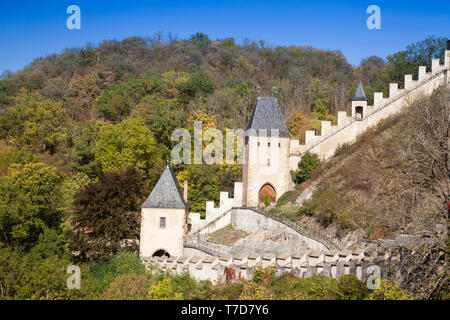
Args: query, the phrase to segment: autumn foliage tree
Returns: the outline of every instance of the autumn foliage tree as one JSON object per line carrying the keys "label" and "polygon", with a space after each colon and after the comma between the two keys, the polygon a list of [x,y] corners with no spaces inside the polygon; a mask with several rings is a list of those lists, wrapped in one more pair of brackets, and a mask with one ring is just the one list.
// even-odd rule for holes
{"label": "autumn foliage tree", "polygon": [[70,247],[78,260],[106,260],[121,250],[128,251],[133,251],[137,249],[137,244],[133,241],[139,238],[139,213],[140,207],[149,191],[147,186],[141,174],[134,167],[129,167],[116,172],[108,172],[101,176],[99,180],[85,187],[75,196],[74,207],[74,215],[72,221],[72,230],[70,234]]}

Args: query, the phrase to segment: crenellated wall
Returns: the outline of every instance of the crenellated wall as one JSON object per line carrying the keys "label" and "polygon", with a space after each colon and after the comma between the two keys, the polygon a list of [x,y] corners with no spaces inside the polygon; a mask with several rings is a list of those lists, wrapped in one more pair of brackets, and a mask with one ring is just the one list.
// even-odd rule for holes
{"label": "crenellated wall", "polygon": [[143,262],[148,266],[152,264],[163,270],[178,274],[187,272],[197,280],[209,280],[216,284],[224,281],[227,275],[233,279],[251,279],[255,267],[273,267],[277,276],[286,272],[292,273],[296,276],[305,278],[317,274],[328,276],[338,279],[344,274],[355,274],[361,281],[366,281],[369,275],[368,268],[375,265],[386,265],[386,261],[395,270],[395,264],[400,263],[401,259],[399,251],[382,249],[378,251],[360,250],[355,251],[345,250],[339,251],[335,250],[293,253],[277,255],[274,254],[235,256],[225,254],[220,256],[186,256],[178,257],[174,256],[168,257],[142,257]]}
{"label": "crenellated wall", "polygon": [[196,213],[189,213],[189,222],[191,225],[191,233],[207,233],[212,232],[226,226],[231,223],[227,219],[227,212],[231,210],[234,207],[242,207],[243,191],[243,186],[242,182],[235,182],[234,187],[234,197],[230,198],[228,192],[220,192],[220,200],[218,209],[214,205],[214,201],[206,201],[206,215],[205,219],[200,219],[200,214]]}
{"label": "crenellated wall", "polygon": [[409,102],[413,100],[418,96],[423,94],[427,95],[431,94],[434,89],[440,85],[449,83],[448,72],[450,65],[450,50],[446,50],[445,55],[444,64],[440,66],[439,59],[433,59],[430,72],[426,72],[426,67],[423,66],[419,67],[418,79],[414,81],[411,74],[405,75],[404,88],[399,88],[398,83],[391,83],[389,89],[389,96],[385,98],[382,92],[378,92],[374,93],[374,105],[365,107],[364,112],[363,119],[360,120],[353,116],[347,116],[346,111],[338,111],[337,126],[332,126],[330,121],[322,121],[321,134],[316,136],[314,131],[308,130],[305,133],[305,145],[300,145],[298,140],[290,140],[290,151],[289,164],[291,170],[296,170],[302,154],[306,152],[316,153],[323,159],[327,159],[334,155],[335,150],[342,144],[354,142],[358,136],[384,119],[400,111]]}

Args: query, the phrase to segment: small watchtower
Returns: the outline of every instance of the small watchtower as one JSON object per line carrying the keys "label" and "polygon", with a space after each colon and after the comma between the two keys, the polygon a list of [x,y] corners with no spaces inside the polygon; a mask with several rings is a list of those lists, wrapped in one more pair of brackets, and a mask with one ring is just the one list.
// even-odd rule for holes
{"label": "small watchtower", "polygon": [[147,199],[142,206],[141,221],[140,244],[140,257],[160,256],[165,255],[182,256],[183,252],[184,236],[187,232],[187,224],[190,207],[184,198],[177,179],[172,168],[168,164],[160,178]]}
{"label": "small watchtower", "polygon": [[363,86],[361,81],[360,80],[357,89],[353,98],[352,99],[352,117],[357,120],[363,120],[365,115],[367,111],[367,98],[364,91]]}

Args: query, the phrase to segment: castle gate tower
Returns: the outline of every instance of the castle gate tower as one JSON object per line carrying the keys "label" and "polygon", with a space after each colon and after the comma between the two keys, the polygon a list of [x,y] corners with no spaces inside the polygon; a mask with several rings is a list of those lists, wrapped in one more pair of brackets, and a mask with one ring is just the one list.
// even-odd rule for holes
{"label": "castle gate tower", "polygon": [[245,157],[245,162],[243,166],[243,202],[248,207],[253,207],[264,202],[267,197],[270,202],[274,202],[288,190],[290,178],[289,161],[289,149],[290,133],[287,127],[278,103],[277,99],[273,97],[258,97],[257,103],[247,128],[244,147]]}
{"label": "castle gate tower", "polygon": [[142,204],[140,242],[140,256],[145,257],[167,255],[182,256],[184,237],[187,231],[187,221],[190,208],[184,198],[177,179],[172,168],[168,165],[150,194],[148,199]]}

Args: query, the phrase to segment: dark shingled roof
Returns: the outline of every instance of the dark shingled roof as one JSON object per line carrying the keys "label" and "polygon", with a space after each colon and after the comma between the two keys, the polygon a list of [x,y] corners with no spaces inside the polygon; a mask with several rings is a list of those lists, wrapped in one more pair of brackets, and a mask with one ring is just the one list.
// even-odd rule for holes
{"label": "dark shingled roof", "polygon": [[369,99],[367,99],[363,88],[362,83],[360,80],[356,91],[354,96],[352,100],[355,101],[366,101]]}
{"label": "dark shingled roof", "polygon": [[279,137],[290,137],[290,133],[287,127],[278,103],[277,99],[273,97],[258,97],[257,103],[249,123],[247,129],[255,129],[259,135],[259,129],[267,129],[267,135],[270,136],[270,129],[279,129]]}
{"label": "dark shingled roof", "polygon": [[172,168],[168,165],[150,194],[146,201],[143,203],[142,208],[179,208],[190,209],[190,205],[185,202],[180,186]]}

